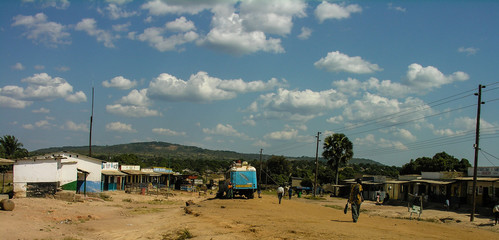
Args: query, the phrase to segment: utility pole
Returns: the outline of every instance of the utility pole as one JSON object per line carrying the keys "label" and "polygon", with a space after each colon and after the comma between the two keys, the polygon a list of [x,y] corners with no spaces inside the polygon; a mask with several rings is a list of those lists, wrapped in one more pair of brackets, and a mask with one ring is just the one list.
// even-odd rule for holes
{"label": "utility pole", "polygon": [[260,149],[260,168],[259,179],[257,188],[261,189],[261,186],[260,185],[262,181],[262,172],[263,168],[262,170],[263,165],[262,156],[263,149]]}
{"label": "utility pole", "polygon": [[473,185],[472,190],[472,210],[470,218],[470,221],[473,222],[474,220],[474,216],[476,208],[476,196],[477,174],[478,161],[479,143],[479,139],[480,123],[480,119],[481,105],[485,103],[481,101],[481,89],[487,87],[480,84],[479,83],[478,91],[479,92],[474,94],[479,97],[478,98],[477,112],[476,123],[476,135],[474,147],[475,148],[474,161]]}
{"label": "utility pole", "polygon": [[316,167],[315,175],[314,186],[314,191],[313,195],[315,199],[316,196],[317,188],[317,184],[318,168],[318,149],[320,140],[319,135],[320,137],[321,132],[318,132],[316,137],[317,139],[316,156],[316,161],[315,159]]}
{"label": "utility pole", "polygon": [[93,156],[92,155],[92,151],[91,147],[92,141],[92,129],[93,119],[94,103],[94,87],[92,87],[92,100],[90,122],[90,127],[89,144],[89,157]]}

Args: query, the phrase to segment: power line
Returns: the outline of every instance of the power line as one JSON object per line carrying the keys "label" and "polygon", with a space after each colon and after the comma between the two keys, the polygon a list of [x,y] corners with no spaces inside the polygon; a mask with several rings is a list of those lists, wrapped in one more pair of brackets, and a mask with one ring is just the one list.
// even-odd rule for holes
{"label": "power line", "polygon": [[426,118],[433,117],[444,114],[459,110],[460,110],[471,107],[476,106],[476,104],[472,104],[467,106],[449,110],[445,111],[439,113],[421,117],[406,121],[393,124],[376,128],[363,131],[355,133],[351,133],[348,135],[356,135],[372,131],[378,130],[384,128],[396,126],[401,125],[419,120],[425,119]]}
{"label": "power line", "polygon": [[495,164],[490,161],[487,156],[488,155],[486,155],[481,151],[479,151],[483,154],[481,155],[484,156],[487,161],[491,164],[493,165],[491,166],[495,166]]}
{"label": "power line", "polygon": [[[439,106],[451,102],[466,98],[473,95],[472,93],[461,97],[461,95],[471,92],[475,91],[475,88],[470,90],[464,91],[460,93],[456,94],[425,104],[408,108],[403,111],[386,115],[355,124],[347,127],[345,127],[335,130],[335,132],[338,132],[349,129],[349,130],[365,126],[370,125],[381,122],[381,120],[385,121],[397,118],[411,114],[415,113],[412,109],[420,109],[415,112],[418,112],[429,109],[432,107]],[[445,100],[449,101],[441,102]]]}
{"label": "power line", "polygon": [[489,153],[482,149],[479,150],[486,154],[498,160],[499,160],[499,158]]}

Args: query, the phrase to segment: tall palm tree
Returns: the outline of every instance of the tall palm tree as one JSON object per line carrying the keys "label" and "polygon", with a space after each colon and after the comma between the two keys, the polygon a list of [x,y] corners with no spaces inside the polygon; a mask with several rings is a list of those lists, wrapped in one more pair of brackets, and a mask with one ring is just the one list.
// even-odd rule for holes
{"label": "tall palm tree", "polygon": [[338,180],[339,164],[346,164],[353,156],[353,145],[347,137],[342,133],[336,133],[325,138],[323,146],[323,150],[322,156],[328,160],[328,164],[332,166],[335,171],[335,185],[338,185]]}
{"label": "tall palm tree", "polygon": [[23,144],[16,139],[15,136],[7,135],[2,136],[4,137],[0,137],[0,145],[2,152],[5,156],[7,158],[13,158],[24,157],[28,155],[28,151],[26,149],[22,148]]}

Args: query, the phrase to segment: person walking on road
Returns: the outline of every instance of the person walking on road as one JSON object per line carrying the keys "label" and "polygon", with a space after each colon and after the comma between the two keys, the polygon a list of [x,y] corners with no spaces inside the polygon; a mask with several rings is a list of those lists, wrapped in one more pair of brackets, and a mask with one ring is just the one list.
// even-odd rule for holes
{"label": "person walking on road", "polygon": [[281,204],[281,202],[284,192],[284,188],[281,186],[280,185],[277,189],[277,193],[279,201],[279,204]]}
{"label": "person walking on road", "polygon": [[352,216],[353,221],[355,224],[358,220],[358,219],[360,212],[360,208],[361,204],[364,200],[362,194],[362,182],[360,178],[356,178],[356,184],[352,185],[350,193],[349,202],[351,204]]}
{"label": "person walking on road", "polygon": [[288,192],[289,198],[291,201],[293,191],[291,187],[289,187]]}

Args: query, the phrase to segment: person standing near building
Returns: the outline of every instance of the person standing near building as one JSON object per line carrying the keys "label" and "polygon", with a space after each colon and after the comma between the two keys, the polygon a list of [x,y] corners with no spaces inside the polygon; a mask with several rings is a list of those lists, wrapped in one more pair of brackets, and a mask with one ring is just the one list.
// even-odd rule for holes
{"label": "person standing near building", "polygon": [[289,187],[288,192],[289,198],[291,201],[293,191],[291,187]]}
{"label": "person standing near building", "polygon": [[364,200],[362,194],[363,189],[362,188],[362,182],[360,178],[356,178],[356,184],[352,185],[350,193],[349,202],[351,204],[352,216],[353,221],[355,224],[358,220],[358,219],[360,212],[360,208],[361,204]]}
{"label": "person standing near building", "polygon": [[497,225],[499,218],[499,202],[496,202],[498,203],[494,206],[493,210],[493,214],[495,219],[495,221],[494,225]]}
{"label": "person standing near building", "polygon": [[279,201],[279,204],[281,204],[281,200],[283,196],[284,192],[284,188],[281,186],[280,185],[277,189],[277,193]]}

